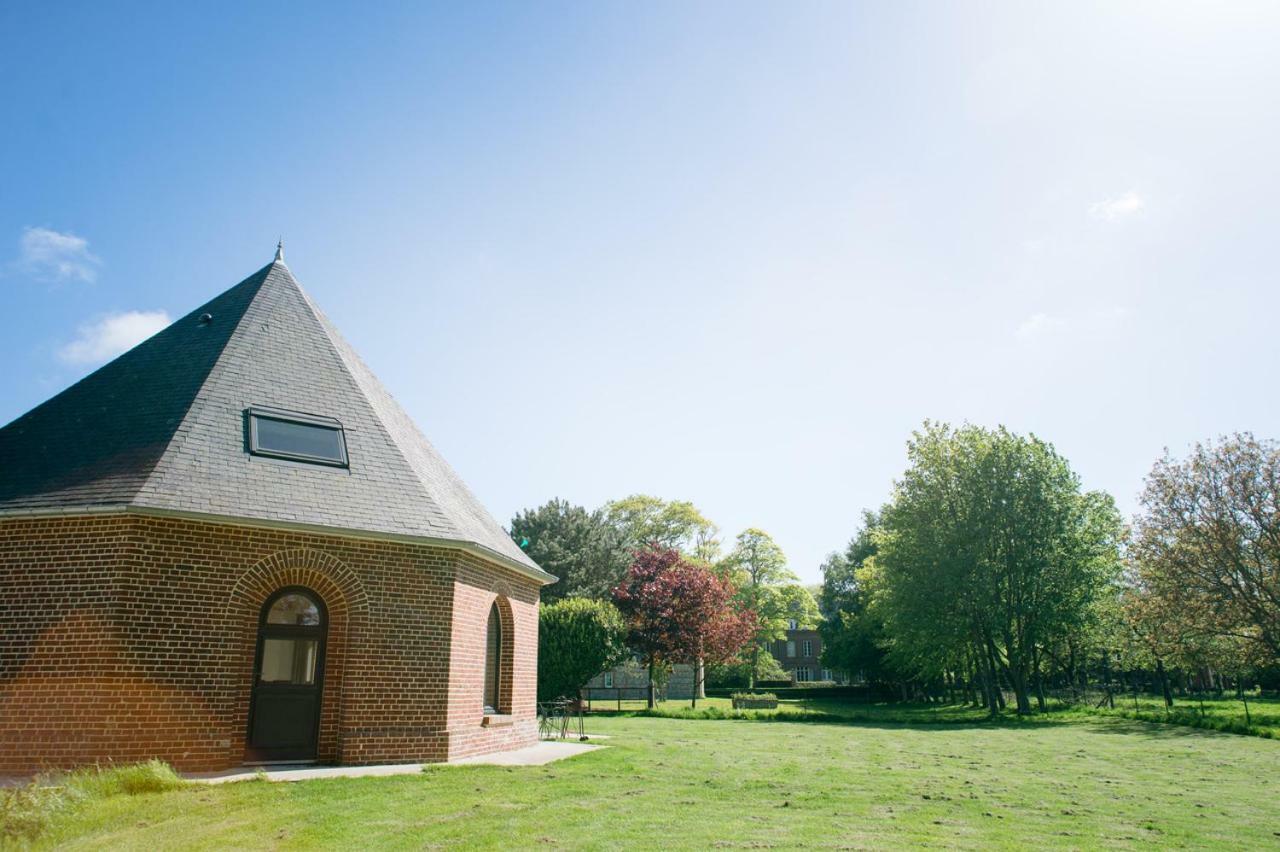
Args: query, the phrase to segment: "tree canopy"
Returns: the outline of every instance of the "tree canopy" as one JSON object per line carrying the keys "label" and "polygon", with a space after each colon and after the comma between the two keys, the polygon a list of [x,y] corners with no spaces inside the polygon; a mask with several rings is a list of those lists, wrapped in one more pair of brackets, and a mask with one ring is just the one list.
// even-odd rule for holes
{"label": "tree canopy", "polygon": [[1077,477],[1049,443],[1006,431],[928,423],[908,443],[910,466],[882,514],[875,539],[876,553],[861,575],[871,589],[872,606],[884,624],[890,656],[902,668],[924,673],[967,668],[984,674],[993,694],[1000,675],[1012,686],[1020,713],[1029,712],[1032,679],[1038,672],[1037,655],[1047,642],[1086,623],[1093,604],[1112,589],[1119,572],[1122,523],[1108,495],[1081,492]]}
{"label": "tree canopy", "polygon": [[1142,602],[1148,613],[1159,613],[1160,622],[1179,626],[1183,645],[1203,646],[1206,655],[1215,647],[1231,649],[1227,656],[1245,654],[1273,661],[1280,659],[1280,442],[1258,440],[1246,432],[1214,443],[1195,445],[1187,459],[1180,461],[1166,453],[1149,474],[1142,497],[1143,513],[1137,518],[1134,557]]}
{"label": "tree canopy", "polygon": [[731,584],[705,567],[686,558],[675,549],[654,544],[639,550],[622,583],[614,590],[613,598],[627,625],[626,644],[644,659],[650,671],[649,705],[654,705],[654,673],[658,666],[679,663],[699,664],[704,659],[713,663],[728,662],[756,631],[755,614],[748,609],[733,606],[734,590]]}
{"label": "tree canopy", "polygon": [[520,512],[511,521],[511,536],[541,567],[559,578],[558,582],[543,588],[542,599],[547,602],[569,597],[607,598],[621,580],[630,561],[630,556],[617,529],[607,521],[602,510],[591,511],[559,499],[554,499],[541,506]]}
{"label": "tree canopy", "polygon": [[756,614],[756,629],[751,648],[750,686],[754,686],[756,673],[760,671],[760,656],[767,653],[767,643],[785,637],[788,623],[793,621],[800,627],[816,627],[821,617],[812,594],[788,568],[785,554],[768,533],[756,528],[750,528],[737,535],[734,549],[717,567],[737,587],[740,606]]}
{"label": "tree canopy", "polygon": [[616,530],[623,547],[629,551],[634,551],[651,544],[674,549],[690,557],[706,563],[714,561],[720,555],[719,528],[704,516],[690,501],[666,501],[650,495],[637,494],[618,500],[610,501],[603,509],[604,519]]}

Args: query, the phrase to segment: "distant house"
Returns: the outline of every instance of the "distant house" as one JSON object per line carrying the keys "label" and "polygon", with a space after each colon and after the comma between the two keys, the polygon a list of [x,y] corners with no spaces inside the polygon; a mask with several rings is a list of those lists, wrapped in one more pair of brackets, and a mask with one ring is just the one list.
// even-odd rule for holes
{"label": "distant house", "polygon": [[0,775],[92,762],[161,758],[184,770],[213,770],[251,763],[315,761],[349,763],[436,761],[535,744],[539,587],[554,580],[513,543],[296,282],[279,252],[272,263],[0,430]]}
{"label": "distant house", "polygon": [[847,680],[842,673],[823,668],[821,662],[822,640],[818,629],[802,628],[794,621],[790,621],[785,639],[773,641],[770,645],[769,650],[780,665],[797,684],[816,681],[843,682]]}

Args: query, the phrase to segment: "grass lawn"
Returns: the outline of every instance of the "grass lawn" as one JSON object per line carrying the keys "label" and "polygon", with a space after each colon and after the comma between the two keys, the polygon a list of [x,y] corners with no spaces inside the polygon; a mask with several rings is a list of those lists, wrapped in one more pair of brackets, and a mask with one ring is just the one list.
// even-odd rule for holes
{"label": "grass lawn", "polygon": [[[1280,739],[1280,700],[1251,698],[1247,717],[1242,701],[1235,698],[1176,698],[1174,707],[1167,712],[1160,697],[1117,695],[1114,708],[1096,707],[1100,694],[1089,701],[1070,705],[1051,700],[1049,714],[1033,714],[1031,718],[1018,720],[1012,710],[1005,713],[1001,722],[1028,724],[1093,716],[1104,716],[1195,727]],[[916,724],[981,722],[987,718],[986,709],[959,704],[943,705],[891,703],[868,704],[829,699],[780,700],[778,710],[733,711],[727,697],[699,700],[697,709],[690,708],[688,700],[663,702],[654,712],[659,715],[678,718],[734,717],[757,718],[778,716],[821,720],[830,717],[863,722],[891,721]],[[624,710],[642,711],[645,705],[640,701],[631,706],[624,702]]]}
{"label": "grass lawn", "polygon": [[60,813],[38,845],[76,849],[377,847],[582,848],[833,847],[872,848],[916,846],[1125,847],[1148,845],[1276,848],[1280,840],[1280,741],[1106,717],[1070,717],[1033,723],[924,724],[718,721],[624,716],[589,720],[590,731],[609,735],[608,748],[544,767],[432,767],[420,775],[282,784],[254,782],[93,799]]}

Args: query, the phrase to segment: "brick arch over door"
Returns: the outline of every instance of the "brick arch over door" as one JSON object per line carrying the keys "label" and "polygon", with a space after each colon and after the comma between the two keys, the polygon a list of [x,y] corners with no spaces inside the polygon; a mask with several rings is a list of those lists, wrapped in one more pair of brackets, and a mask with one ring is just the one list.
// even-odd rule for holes
{"label": "brick arch over door", "polygon": [[234,637],[233,646],[236,656],[236,675],[233,727],[230,754],[231,762],[239,763],[245,752],[248,719],[253,689],[253,667],[262,608],[270,595],[286,586],[303,586],[319,596],[327,608],[328,622],[318,753],[318,760],[329,762],[341,760],[339,736],[344,712],[346,666],[367,616],[368,600],[358,576],[333,555],[315,549],[299,548],[276,553],[260,561],[239,576],[228,597],[226,616]]}

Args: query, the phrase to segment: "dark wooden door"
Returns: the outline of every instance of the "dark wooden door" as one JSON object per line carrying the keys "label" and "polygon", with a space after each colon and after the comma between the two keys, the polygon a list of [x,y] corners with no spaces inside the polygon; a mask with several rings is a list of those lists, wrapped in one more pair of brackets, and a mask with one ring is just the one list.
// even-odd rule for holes
{"label": "dark wooden door", "polygon": [[315,594],[303,588],[285,588],[273,594],[264,605],[260,620],[254,671],[254,685],[249,722],[247,760],[251,762],[280,762],[307,761],[316,759],[321,706],[327,617],[323,604]]}

